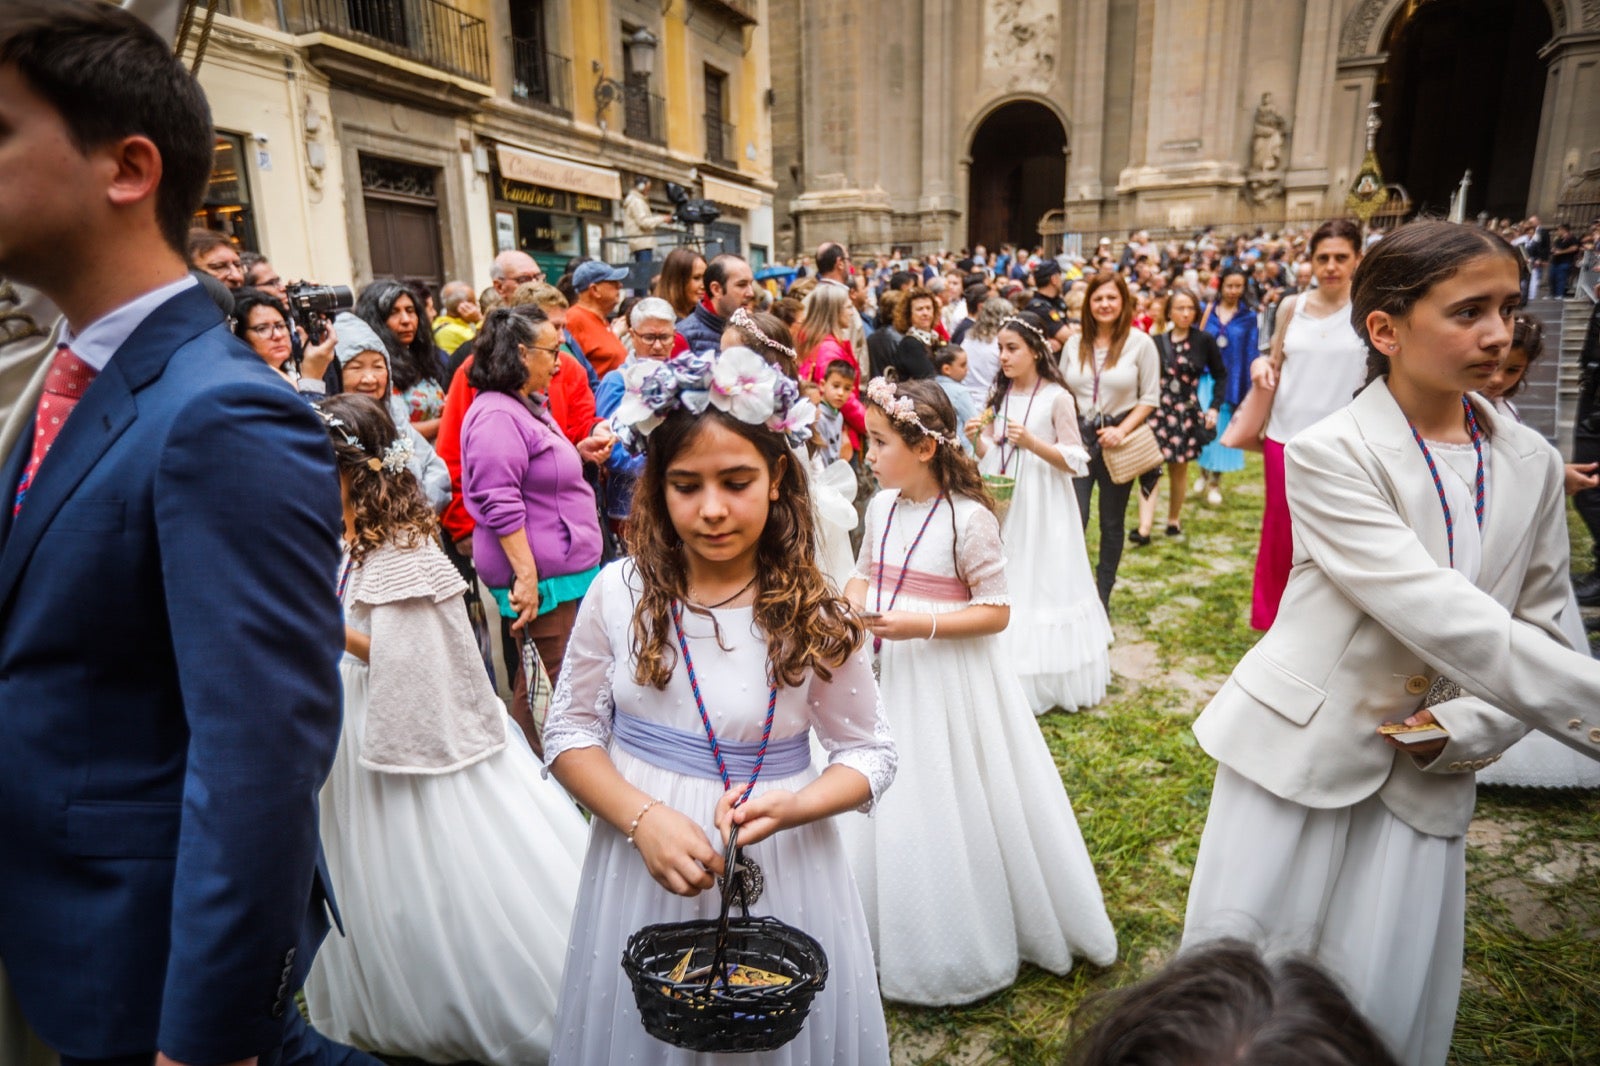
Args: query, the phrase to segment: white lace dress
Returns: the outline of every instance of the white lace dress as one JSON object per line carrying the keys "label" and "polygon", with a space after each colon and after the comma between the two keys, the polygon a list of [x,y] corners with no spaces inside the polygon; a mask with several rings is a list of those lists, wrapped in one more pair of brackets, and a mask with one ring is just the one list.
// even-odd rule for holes
{"label": "white lace dress", "polygon": [[[925,1005],[965,1004],[1013,984],[1022,960],[1064,974],[1078,955],[1104,966],[1116,959],[1116,937],[1063,781],[996,635],[961,639],[884,641],[880,653],[881,694],[899,755],[896,788],[881,801],[873,818],[843,827],[874,940],[884,998]],[[891,490],[878,494],[868,507],[866,531],[855,577],[868,581],[867,608],[887,610],[895,585],[906,574],[893,610],[943,614],[978,604],[1010,604],[999,525],[990,511],[972,500],[910,503]],[[928,528],[908,562],[906,553],[925,520]]]}
{"label": "white lace dress", "polygon": [[[553,1063],[579,1066],[710,1063],[813,1064],[888,1064],[888,1039],[865,918],[834,819],[784,831],[749,848],[747,853],[763,870],[766,888],[751,914],[775,916],[817,938],[828,956],[829,976],[797,1038],[778,1050],[758,1055],[698,1055],[655,1040],[642,1029],[630,983],[620,964],[627,937],[647,924],[716,917],[720,900],[714,891],[689,898],[672,895],[656,883],[622,833],[596,818],[582,877],[559,1006]],[[720,779],[671,770],[626,750],[613,728],[625,715],[688,740],[706,741],[693,694],[681,663],[664,691],[636,683],[629,651],[637,574],[625,559],[604,570],[581,605],[544,734],[547,762],[574,748],[602,746],[625,779],[700,824],[714,843],[721,844],[712,816],[724,789]],[[875,801],[895,776],[895,751],[881,714],[867,646],[824,681],[814,677],[806,687],[779,689],[772,743],[816,731],[830,760],[865,774]],[[747,607],[715,610],[722,645],[709,618],[685,613],[684,628],[709,717],[722,744],[759,742],[766,713],[766,644]],[[801,789],[817,775],[802,752],[805,767],[785,777],[764,773],[754,791]]]}
{"label": "white lace dress", "polygon": [[[312,1024],[327,1037],[362,1048],[434,1062],[472,1061],[489,1066],[525,1066],[547,1059],[555,1027],[555,1009],[586,836],[584,819],[562,788],[542,776],[539,761],[487,682],[469,625],[459,574],[432,543],[404,554],[417,564],[411,573],[390,552],[375,553],[353,575],[344,595],[348,625],[373,635],[371,665],[348,654],[341,660],[345,717],[337,756],[321,795],[321,834],[345,933],[329,935],[319,951],[304,989]],[[471,738],[468,708],[491,708],[501,745],[457,761],[440,753],[442,737]],[[418,768],[383,772],[371,768],[377,750],[395,751],[394,710],[413,726],[408,739]],[[399,689],[420,697],[384,712],[398,685],[382,671],[401,674]],[[434,578],[414,588],[403,587],[419,573]],[[365,572],[387,563],[387,581]],[[405,759],[389,758],[383,764],[399,768]]]}
{"label": "white lace dress", "polygon": [[[1003,636],[1010,667],[1016,671],[1033,712],[1041,715],[1055,707],[1070,711],[1098,704],[1104,697],[1110,677],[1109,647],[1113,635],[1091,570],[1072,480],[1087,472],[1088,456],[1082,445],[1075,404],[1069,391],[1051,382],[1040,380],[1036,394],[1009,392],[997,418],[983,430],[992,444],[979,466],[984,474],[1003,474],[1016,478],[1013,499],[1002,530],[1014,578],[1011,622]],[[1057,447],[1073,473],[1058,469],[1031,452],[1000,444],[1006,419],[1024,422],[1032,433]]]}

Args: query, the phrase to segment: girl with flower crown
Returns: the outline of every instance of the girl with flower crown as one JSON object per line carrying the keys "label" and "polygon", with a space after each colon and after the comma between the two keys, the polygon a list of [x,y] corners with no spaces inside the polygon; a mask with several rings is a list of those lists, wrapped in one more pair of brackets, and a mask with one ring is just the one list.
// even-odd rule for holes
{"label": "girl with flower crown", "polygon": [[362,395],[332,396],[319,406],[333,445],[341,482],[347,553],[338,585],[348,627],[343,661],[344,717],[340,748],[321,794],[321,836],[346,934],[324,942],[305,987],[308,1009],[321,1033],[360,1047],[434,1062],[473,1061],[490,1066],[518,1066],[547,1057],[554,1032],[556,999],[584,845],[584,820],[561,790],[542,777],[538,761],[486,678],[464,604],[465,582],[435,543],[437,524],[406,464],[410,447],[377,402]]}
{"label": "girl with flower crown", "polygon": [[[605,568],[583,602],[547,723],[545,743],[548,768],[594,816],[558,1011],[554,1064],[692,1063],[703,1059],[650,1038],[641,1025],[628,977],[619,964],[627,937],[647,924],[716,917],[726,835],[737,824],[746,862],[759,868],[764,886],[750,913],[772,915],[816,937],[828,955],[829,973],[797,1040],[748,1061],[781,1064],[840,1062],[886,1065],[890,1058],[867,928],[833,815],[874,804],[895,775],[895,750],[885,728],[861,621],[831,591],[813,558],[812,514],[806,480],[791,448],[808,437],[814,410],[795,385],[747,348],[629,367],[626,394],[613,419],[620,439],[647,454],[627,529],[630,557]],[[814,729],[829,757],[825,769],[814,771],[808,738]]]}
{"label": "girl with flower crown", "polygon": [[975,444],[984,475],[1012,479],[1015,492],[1003,528],[1006,549],[1018,572],[1029,576],[1012,590],[1011,619],[1005,635],[1011,666],[1019,675],[1030,705],[1038,716],[1057,706],[1069,712],[1101,702],[1110,678],[1109,649],[1113,635],[1090,568],[1072,478],[1087,474],[1089,460],[1081,438],[1075,403],[1047,341],[1043,319],[1026,311],[1004,320],[997,336],[1000,366],[985,413],[964,428]]}
{"label": "girl with flower crown", "polygon": [[871,501],[858,564],[845,595],[865,612],[879,648],[882,693],[899,749],[898,787],[880,803],[874,820],[845,826],[846,838],[871,929],[882,992],[887,999],[933,1006],[971,1002],[1011,985],[1023,960],[1065,974],[1078,954],[1106,966],[1116,957],[1116,940],[1093,868],[1062,781],[1001,643],[1011,612],[999,522],[976,466],[962,451],[954,408],[934,382],[891,383],[879,378],[867,386],[868,462],[884,490]]}

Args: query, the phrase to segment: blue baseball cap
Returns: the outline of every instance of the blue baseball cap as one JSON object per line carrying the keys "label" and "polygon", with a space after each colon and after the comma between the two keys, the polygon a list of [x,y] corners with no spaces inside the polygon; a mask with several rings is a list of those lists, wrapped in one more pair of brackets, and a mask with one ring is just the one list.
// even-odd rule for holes
{"label": "blue baseball cap", "polygon": [[590,261],[579,265],[573,274],[572,283],[575,291],[582,292],[596,282],[607,281],[624,281],[630,272],[625,268],[615,268],[603,262],[597,261]]}

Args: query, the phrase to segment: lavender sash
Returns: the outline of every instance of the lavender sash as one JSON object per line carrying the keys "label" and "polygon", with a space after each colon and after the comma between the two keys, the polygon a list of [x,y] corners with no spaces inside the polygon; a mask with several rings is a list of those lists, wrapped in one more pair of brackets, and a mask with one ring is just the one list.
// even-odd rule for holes
{"label": "lavender sash", "polygon": [[[630,754],[660,768],[696,777],[720,780],[721,776],[705,735],[675,729],[618,710],[614,714],[612,725],[615,744]],[[808,732],[775,739],[769,741],[762,773],[765,778],[780,778],[797,774],[810,767],[811,757]],[[729,775],[736,783],[747,781],[755,765],[761,742],[734,742],[719,737],[719,743]]]}

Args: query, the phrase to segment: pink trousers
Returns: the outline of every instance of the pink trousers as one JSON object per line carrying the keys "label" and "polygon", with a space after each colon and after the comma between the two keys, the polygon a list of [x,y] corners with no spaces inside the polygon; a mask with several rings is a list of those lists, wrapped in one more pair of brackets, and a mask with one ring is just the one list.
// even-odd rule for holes
{"label": "pink trousers", "polygon": [[1265,505],[1254,579],[1251,618],[1251,628],[1263,631],[1269,629],[1276,617],[1292,564],[1292,528],[1285,487],[1284,445],[1267,437],[1262,441],[1265,476]]}

